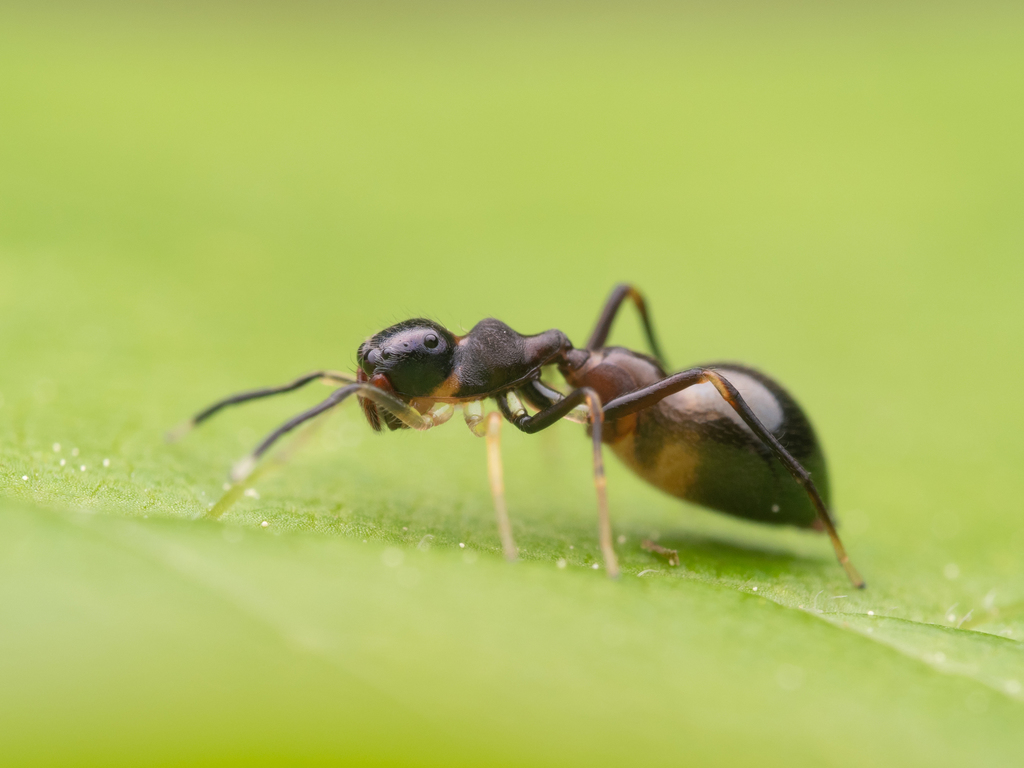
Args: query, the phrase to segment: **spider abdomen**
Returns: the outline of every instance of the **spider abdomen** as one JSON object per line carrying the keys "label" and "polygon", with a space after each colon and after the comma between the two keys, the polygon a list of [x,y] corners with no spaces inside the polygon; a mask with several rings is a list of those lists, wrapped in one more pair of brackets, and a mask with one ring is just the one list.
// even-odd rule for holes
{"label": "spider abdomen", "polygon": [[[814,506],[804,490],[766,444],[750,429],[710,382],[697,384],[665,397],[651,407],[607,423],[604,440],[622,461],[647,482],[674,496],[731,515],[758,522],[820,528]],[[809,471],[825,502],[829,502],[829,484],[824,455],[809,420],[794,398],[774,380],[754,370],[735,364],[709,364],[701,367],[715,370],[733,384],[761,422],[799,463]],[[596,351],[574,377],[574,386],[592,386],[606,403],[631,389],[649,386],[666,376],[654,360],[618,347]]]}

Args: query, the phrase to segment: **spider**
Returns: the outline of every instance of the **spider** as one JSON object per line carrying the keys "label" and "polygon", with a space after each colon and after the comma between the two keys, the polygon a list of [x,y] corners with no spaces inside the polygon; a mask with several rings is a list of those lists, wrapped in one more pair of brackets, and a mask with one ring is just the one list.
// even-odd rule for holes
{"label": "spider", "polygon": [[[856,588],[866,586],[847,556],[828,509],[829,485],[823,453],[809,420],[794,399],[776,381],[748,367],[729,363],[703,365],[668,374],[642,295],[628,283],[615,286],[584,349],[575,348],[563,332],[555,329],[524,336],[497,319],[484,319],[461,337],[429,319],[410,319],[375,334],[359,347],[357,375],[317,370],[282,386],[244,392],[218,401],[193,417],[184,427],[196,426],[227,406],[293,391],[317,379],[339,386],[325,401],[283,423],[232,469],[233,480],[245,480],[268,449],[287,433],[355,395],[373,430],[428,429],[446,422],[461,404],[469,428],[487,440],[489,476],[504,554],[511,560],[517,556],[505,500],[499,442],[502,419],[526,433],[536,433],[565,418],[586,423],[592,441],[594,481],[597,493],[600,546],[608,576],[619,575],[607,502],[602,450],[604,443],[641,478],[669,494],[730,515],[768,524],[785,524],[827,532],[841,565]],[[627,297],[637,306],[652,355],[605,344],[616,314]],[[573,391],[564,394],[542,380],[544,366],[556,366]],[[482,403],[493,398],[499,410],[483,415]]]}

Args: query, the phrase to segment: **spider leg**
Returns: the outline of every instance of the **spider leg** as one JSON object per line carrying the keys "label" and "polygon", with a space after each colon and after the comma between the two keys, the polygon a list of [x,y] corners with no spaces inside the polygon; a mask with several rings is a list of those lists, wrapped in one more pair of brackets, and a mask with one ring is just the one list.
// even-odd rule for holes
{"label": "spider leg", "polygon": [[518,554],[514,541],[506,504],[500,446],[501,413],[491,412],[487,417],[486,436],[489,478],[495,509],[499,534],[504,554],[507,560],[514,561]]}
{"label": "spider leg", "polygon": [[819,519],[829,536],[839,561],[854,587],[865,588],[865,582],[850,561],[836,530],[829,512],[809,473],[786,449],[779,441],[760,421],[732,383],[715,370],[707,368],[694,368],[671,375],[652,385],[611,400],[605,407],[606,419],[616,419],[649,407],[670,395],[697,384],[710,382],[747,425],[772,451],[810,498]]}
{"label": "spider leg", "polygon": [[284,385],[247,391],[224,398],[212,404],[167,434],[168,440],[173,442],[181,438],[190,430],[226,407],[254,400],[294,391],[313,381],[321,381],[339,384],[355,383],[355,378],[351,375],[339,372],[323,370],[306,374]]}
{"label": "spider leg", "polygon": [[593,452],[594,483],[598,502],[598,524],[600,545],[609,577],[617,577],[620,573],[614,548],[612,530],[607,500],[607,487],[604,467],[601,438],[604,415],[600,399],[594,389],[580,387],[552,405],[531,416],[524,410],[512,413],[505,394],[496,397],[501,414],[521,431],[528,433],[538,432],[554,424],[579,405],[586,404],[589,411]]}
{"label": "spider leg", "polygon": [[628,297],[634,302],[640,314],[649,346],[655,357],[663,368],[667,369],[667,364],[665,358],[660,349],[648,314],[643,296],[635,287],[625,283],[617,284],[609,296],[587,344],[585,349],[592,350],[598,349],[604,346],[617,313],[623,301]]}
{"label": "spider leg", "polygon": [[282,437],[304,423],[338,405],[351,395],[356,394],[384,407],[405,424],[415,429],[424,430],[434,426],[435,421],[430,415],[424,416],[400,399],[368,383],[357,382],[349,384],[336,390],[326,400],[294,417],[269,434],[250,454],[236,463],[231,472],[231,479],[236,482],[243,480],[252,472],[261,456]]}

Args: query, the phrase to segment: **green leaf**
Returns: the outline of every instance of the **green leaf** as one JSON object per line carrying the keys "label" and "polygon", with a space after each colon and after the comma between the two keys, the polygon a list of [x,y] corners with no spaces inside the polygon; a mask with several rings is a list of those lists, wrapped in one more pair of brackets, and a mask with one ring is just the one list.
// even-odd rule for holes
{"label": "green leaf", "polygon": [[[878,8],[850,15],[751,10],[743,22],[721,11],[503,9],[340,11],[259,7],[241,19],[233,9],[2,11],[0,26],[0,734],[4,764],[353,764],[1016,765],[1024,747],[1024,540],[1019,489],[1022,349],[1023,145],[1024,28],[1010,11],[929,11],[926,25]],[[505,480],[520,562],[502,560],[489,493],[483,444],[460,424],[374,436],[352,403],[294,439],[244,487],[226,491],[227,469],[275,425],[327,395],[321,386],[228,411],[174,445],[165,431],[217,397],[325,367],[350,371],[363,338],[405,316],[432,316],[457,331],[491,315],[528,334],[556,326],[582,344],[609,288],[623,278],[641,287],[673,364],[739,359],[779,377],[808,410],[826,447],[842,536],[869,589],[852,591],[823,536],[729,520],[661,495],[609,458],[609,493],[624,577],[611,583],[600,568],[588,446],[581,426],[566,422],[534,437],[504,430]],[[624,313],[614,341],[641,348],[638,322]],[[642,548],[645,538],[679,551],[679,568]]]}

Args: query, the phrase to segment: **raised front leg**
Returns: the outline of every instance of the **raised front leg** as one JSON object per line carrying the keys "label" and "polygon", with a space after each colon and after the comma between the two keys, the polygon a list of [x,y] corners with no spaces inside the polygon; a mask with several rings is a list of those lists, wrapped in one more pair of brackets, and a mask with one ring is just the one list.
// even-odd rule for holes
{"label": "raised front leg", "polygon": [[284,385],[247,391],[224,398],[212,404],[170,432],[167,437],[172,441],[179,439],[190,430],[226,407],[293,391],[317,380],[338,384],[346,384],[355,382],[355,376],[339,372],[323,370],[306,374]]}
{"label": "raised front leg", "polygon": [[442,416],[436,417],[431,414],[422,414],[396,397],[370,384],[358,382],[337,389],[326,400],[294,417],[272,432],[255,448],[253,452],[236,463],[231,472],[232,481],[238,482],[246,478],[252,471],[263,454],[281,438],[302,424],[337,406],[350,396],[356,394],[384,408],[409,427],[420,430],[429,429],[451,414],[447,412]]}

